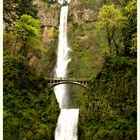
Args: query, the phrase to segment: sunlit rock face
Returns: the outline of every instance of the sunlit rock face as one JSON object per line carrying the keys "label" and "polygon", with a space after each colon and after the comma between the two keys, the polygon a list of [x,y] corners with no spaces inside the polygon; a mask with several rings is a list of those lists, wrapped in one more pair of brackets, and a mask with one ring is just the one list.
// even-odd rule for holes
{"label": "sunlit rock face", "polygon": [[59,8],[58,10],[59,5],[57,4],[50,4],[46,2],[44,2],[40,0],[33,0],[33,3],[36,7],[38,11],[37,15],[39,20],[40,20],[42,26],[49,26],[58,27],[59,21],[58,22],[59,16]]}
{"label": "sunlit rock face", "polygon": [[72,0],[70,3],[70,0],[49,0],[53,2],[54,3],[44,2],[40,0],[33,0],[33,4],[36,5],[36,6],[38,10],[38,17],[41,22],[42,26],[52,26],[58,29],[59,23],[59,13],[61,6],[69,4],[69,18],[72,20],[69,20],[69,24],[77,23],[83,23],[83,24],[87,22],[91,22],[96,20],[97,14],[93,8],[87,7],[84,6],[85,2],[82,0]]}

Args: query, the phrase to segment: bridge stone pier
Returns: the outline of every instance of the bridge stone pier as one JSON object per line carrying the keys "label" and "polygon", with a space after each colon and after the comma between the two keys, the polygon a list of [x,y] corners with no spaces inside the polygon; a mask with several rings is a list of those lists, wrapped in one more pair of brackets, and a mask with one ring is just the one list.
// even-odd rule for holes
{"label": "bridge stone pier", "polygon": [[47,77],[49,78],[45,78],[49,85],[52,87],[62,84],[75,84],[83,87],[86,88],[88,83],[89,83],[89,80],[84,78],[77,79],[75,78],[70,78],[58,77],[54,78],[56,77],[52,78],[51,78]]}

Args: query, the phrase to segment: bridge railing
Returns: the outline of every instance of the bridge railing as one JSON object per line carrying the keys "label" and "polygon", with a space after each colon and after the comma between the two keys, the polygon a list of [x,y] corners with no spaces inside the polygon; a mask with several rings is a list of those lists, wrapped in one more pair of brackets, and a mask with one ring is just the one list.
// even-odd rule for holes
{"label": "bridge railing", "polygon": [[44,79],[51,81],[89,81],[89,79],[83,78],[77,78],[79,79],[75,78],[71,78],[61,77],[47,77]]}

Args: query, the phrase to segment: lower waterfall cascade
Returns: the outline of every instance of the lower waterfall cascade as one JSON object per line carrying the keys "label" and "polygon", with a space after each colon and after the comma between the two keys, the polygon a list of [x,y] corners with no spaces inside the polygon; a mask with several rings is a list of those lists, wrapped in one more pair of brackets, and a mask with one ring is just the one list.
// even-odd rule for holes
{"label": "lower waterfall cascade", "polygon": [[[55,87],[54,86],[54,91],[61,110],[60,113],[55,131],[55,140],[77,140],[77,126],[79,114],[79,109],[68,109],[67,106],[68,99],[67,92],[67,88],[65,84],[63,84]],[[63,5],[61,8],[60,16],[59,35],[59,39],[57,55],[57,62],[55,70],[55,77],[67,77],[67,67],[68,63],[72,60],[69,57],[68,53],[71,51],[69,47],[68,48],[67,35],[67,27],[68,9],[68,3],[67,5]],[[66,1],[69,3],[70,1],[71,0]]]}

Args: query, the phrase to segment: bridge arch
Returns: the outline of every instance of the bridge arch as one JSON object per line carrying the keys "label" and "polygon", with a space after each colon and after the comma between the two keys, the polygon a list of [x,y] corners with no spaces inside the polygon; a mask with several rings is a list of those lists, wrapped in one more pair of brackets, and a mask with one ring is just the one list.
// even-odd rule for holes
{"label": "bridge arch", "polygon": [[74,84],[80,86],[84,88],[87,88],[85,85],[78,82],[72,81],[62,81],[58,83],[53,83],[52,82],[51,87],[53,87],[63,84]]}

